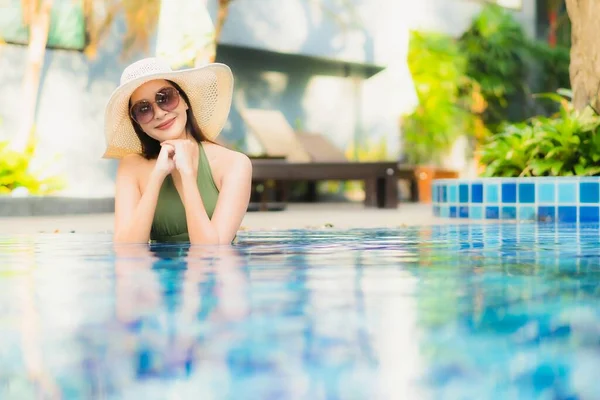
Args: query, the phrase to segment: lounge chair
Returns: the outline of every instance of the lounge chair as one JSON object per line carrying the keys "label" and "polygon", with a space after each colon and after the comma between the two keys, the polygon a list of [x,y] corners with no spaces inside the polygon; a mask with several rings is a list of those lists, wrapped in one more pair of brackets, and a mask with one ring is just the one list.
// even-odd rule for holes
{"label": "lounge chair", "polygon": [[[314,182],[328,180],[363,180],[365,189],[365,203],[366,207],[397,208],[398,200],[398,179],[414,179],[414,170],[400,169],[396,161],[367,162],[348,161],[344,154],[322,135],[294,131],[280,111],[271,110],[246,109],[240,113],[245,123],[261,144],[267,156],[280,158],[272,159],[262,157],[252,158],[253,168],[253,179],[260,182],[269,181],[283,182],[294,181],[312,182],[314,192]],[[285,188],[283,192],[285,202]]]}

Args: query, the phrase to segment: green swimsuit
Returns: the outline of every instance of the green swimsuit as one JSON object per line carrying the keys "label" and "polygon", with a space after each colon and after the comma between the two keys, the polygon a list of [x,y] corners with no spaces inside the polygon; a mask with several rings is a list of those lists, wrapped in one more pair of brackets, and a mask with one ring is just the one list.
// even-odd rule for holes
{"label": "green swimsuit", "polygon": [[[150,236],[151,241],[156,242],[189,242],[189,238],[185,210],[183,203],[175,186],[171,175],[168,175],[163,184],[160,190],[152,225]],[[197,179],[198,188],[206,211],[209,218],[211,219],[216,205],[219,193],[213,178],[207,157],[202,145],[200,143],[199,148],[199,157]]]}

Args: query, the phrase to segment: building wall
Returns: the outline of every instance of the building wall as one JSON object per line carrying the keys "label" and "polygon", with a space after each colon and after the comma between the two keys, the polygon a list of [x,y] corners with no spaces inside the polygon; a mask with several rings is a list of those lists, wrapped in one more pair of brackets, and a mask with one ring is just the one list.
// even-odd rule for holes
{"label": "building wall", "polygon": [[[126,58],[122,56],[121,38],[125,29],[123,21],[118,19],[104,45],[100,47],[96,58],[92,60],[79,52],[62,50],[48,50],[42,71],[36,123],[39,150],[36,165],[48,173],[56,171],[65,175],[69,186],[65,194],[76,196],[109,196],[113,194],[116,163],[101,159],[105,146],[103,131],[104,108],[109,97],[118,84],[123,68],[133,60],[145,54],[137,52]],[[24,46],[5,45],[0,48],[0,86],[5,94],[0,97],[0,139],[8,138],[19,128],[19,101],[27,50]],[[150,43],[148,54],[153,53],[153,43]]]}
{"label": "building wall", "polygon": [[[220,43],[288,54],[300,54],[334,60],[341,67],[348,63],[368,64],[381,66],[383,71],[367,79],[361,70],[351,76],[326,74],[309,61],[303,60],[298,64],[274,71],[270,56],[262,57],[258,63],[227,51],[222,61],[229,63],[237,74],[237,102],[234,108],[249,106],[280,109],[291,123],[299,121],[305,129],[326,134],[341,148],[347,149],[356,141],[361,147],[375,150],[380,143],[385,142],[389,159],[402,158],[402,144],[398,124],[398,116],[414,107],[416,98],[406,61],[410,29],[439,31],[458,36],[467,28],[471,20],[481,9],[481,4],[471,0],[423,0],[416,2],[389,0],[312,1],[308,0],[247,0],[232,2]],[[522,9],[514,12],[530,36],[535,34],[535,0],[523,0]],[[230,127],[226,128],[225,135],[252,137],[237,120],[234,111]],[[448,167],[464,168],[464,151],[456,149],[449,156]],[[211,15],[216,16],[217,0],[208,0]]]}
{"label": "building wall", "polygon": [[[220,59],[231,65],[237,81],[232,115],[223,136],[232,140],[246,139],[247,133],[237,111],[242,107],[276,108],[281,110],[292,125],[328,135],[340,147],[346,149],[357,139],[364,147],[386,141],[388,157],[397,159],[401,154],[401,142],[397,124],[399,113],[409,110],[415,100],[409,73],[405,63],[409,28],[432,29],[459,34],[480,6],[468,0],[423,0],[416,2],[389,0],[354,0],[351,9],[334,6],[340,1],[326,0],[323,7],[310,0],[238,0],[232,3],[229,19],[224,27]],[[60,154],[60,160],[50,164],[66,176],[70,185],[65,194],[76,196],[111,196],[114,192],[115,161],[99,159],[104,149],[103,114],[106,101],[118,83],[122,69],[134,59],[153,54],[154,44],[147,51],[122,58],[121,38],[125,29],[123,22],[118,20],[95,60],[88,59],[81,53],[49,49],[43,69],[37,119],[37,131],[41,147],[39,163],[52,154]],[[0,48],[0,82],[4,95],[0,97],[0,138],[8,138],[19,126],[19,96],[26,54],[25,47],[6,45]],[[526,5],[517,15],[528,30],[533,29],[535,15],[533,1],[524,0]],[[267,51],[258,59],[249,59],[248,53],[236,54],[235,47],[247,47]],[[368,79],[364,68],[354,64],[370,64],[388,68]],[[310,58],[294,58],[294,54],[326,58],[330,60],[327,66]],[[217,0],[207,0],[210,11],[215,16]]]}
{"label": "building wall", "polygon": [[[475,0],[428,0],[412,1],[378,0],[238,0],[231,3],[228,19],[223,30],[221,43],[289,53],[310,55],[371,64],[385,64],[397,53],[403,51],[401,47],[408,29],[418,29],[433,30],[458,35],[469,25],[471,19],[481,8],[481,4]],[[523,0],[523,9],[514,13],[521,22],[529,34],[533,36],[535,27],[535,0]],[[210,15],[216,16],[217,0],[208,0]]]}

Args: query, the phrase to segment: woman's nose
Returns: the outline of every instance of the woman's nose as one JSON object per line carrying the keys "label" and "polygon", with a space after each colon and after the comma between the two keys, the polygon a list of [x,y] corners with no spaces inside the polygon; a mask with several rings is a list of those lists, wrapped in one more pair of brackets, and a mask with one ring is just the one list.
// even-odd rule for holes
{"label": "woman's nose", "polygon": [[154,113],[155,119],[159,119],[163,117],[163,116],[168,113],[162,109],[155,103],[153,105],[154,109]]}

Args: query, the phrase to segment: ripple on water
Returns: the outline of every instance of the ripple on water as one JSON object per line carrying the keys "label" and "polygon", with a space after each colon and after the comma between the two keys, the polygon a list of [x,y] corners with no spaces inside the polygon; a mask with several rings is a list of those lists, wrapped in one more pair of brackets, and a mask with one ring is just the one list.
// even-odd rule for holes
{"label": "ripple on water", "polygon": [[237,246],[192,247],[179,245],[113,246],[108,235],[48,234],[0,237],[0,398],[26,398],[60,393],[63,398],[197,398],[199,393],[205,398],[367,399],[380,398],[600,398],[600,383],[595,374],[600,361],[600,230],[597,225],[487,224],[386,229],[241,232]]}

